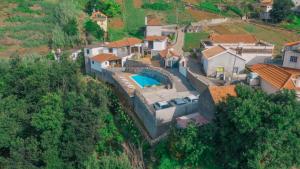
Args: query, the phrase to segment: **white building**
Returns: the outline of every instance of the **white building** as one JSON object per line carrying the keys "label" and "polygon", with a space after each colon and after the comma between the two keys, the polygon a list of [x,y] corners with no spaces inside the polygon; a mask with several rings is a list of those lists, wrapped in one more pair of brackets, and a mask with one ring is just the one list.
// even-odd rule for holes
{"label": "white building", "polygon": [[215,46],[220,45],[227,49],[231,49],[235,53],[239,55],[245,60],[247,65],[251,65],[259,63],[265,63],[265,62],[273,57],[274,45],[271,44],[263,41],[258,41],[255,36],[247,34],[223,34],[225,35],[211,34],[208,41],[203,41],[202,44],[205,49],[207,49]]}
{"label": "white building", "polygon": [[160,51],[159,54],[160,57],[162,62],[162,65],[167,68],[172,68],[177,67],[178,64],[181,57],[178,53],[175,52],[173,48],[167,48],[167,49]]}
{"label": "white building", "polygon": [[91,68],[92,70],[101,72],[104,69],[116,67],[121,67],[121,58],[120,58],[113,54],[104,54],[104,53],[95,56],[91,58]]}
{"label": "white building", "polygon": [[158,52],[166,49],[168,44],[168,38],[165,36],[147,36],[144,41],[144,45],[146,52],[147,50],[150,55],[151,53],[151,56],[156,55]]}
{"label": "white building", "polygon": [[220,45],[219,45],[202,51],[202,53],[201,62],[203,66],[204,71],[207,76],[219,78],[223,78],[223,79],[228,76],[233,76],[238,74],[244,71],[246,61],[239,55],[235,53],[235,52]]}
{"label": "white building", "polygon": [[277,92],[284,89],[295,90],[297,95],[297,98],[300,99],[300,70],[296,69],[281,67],[275,65],[267,64],[257,64],[250,67],[251,71],[257,74],[258,74],[260,82],[260,86],[262,90],[269,94]]}
{"label": "white building", "polygon": [[273,0],[261,0],[260,5],[261,9],[260,18],[262,20],[270,20],[271,18],[270,16],[270,12],[272,9],[273,4]]}
{"label": "white building", "polygon": [[285,44],[283,59],[283,66],[286,67],[298,69],[300,69],[300,41],[296,42],[287,43],[286,46]]}

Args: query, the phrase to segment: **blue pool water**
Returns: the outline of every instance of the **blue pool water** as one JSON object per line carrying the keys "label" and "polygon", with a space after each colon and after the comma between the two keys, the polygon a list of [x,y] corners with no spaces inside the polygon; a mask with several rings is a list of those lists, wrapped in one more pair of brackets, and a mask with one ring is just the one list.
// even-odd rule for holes
{"label": "blue pool water", "polygon": [[153,79],[153,78],[141,75],[134,75],[130,77],[139,85],[139,87],[143,88],[147,87],[160,85],[160,82],[155,79]]}

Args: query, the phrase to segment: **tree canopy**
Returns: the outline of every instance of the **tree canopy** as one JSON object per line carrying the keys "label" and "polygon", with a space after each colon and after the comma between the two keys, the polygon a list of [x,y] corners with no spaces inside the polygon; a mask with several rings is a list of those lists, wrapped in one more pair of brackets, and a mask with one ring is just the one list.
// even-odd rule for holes
{"label": "tree canopy", "polygon": [[109,17],[112,17],[121,14],[121,6],[114,0],[89,0],[87,4],[86,5],[86,12],[91,15],[93,12],[94,11],[100,11]]}
{"label": "tree canopy", "polygon": [[[79,65],[75,62],[70,61],[64,57],[59,62],[42,58],[21,58],[17,56],[7,62],[0,64],[0,168],[20,168],[29,169],[47,168],[51,169],[64,168],[68,169],[79,168],[100,168],[104,165],[114,169],[116,165],[121,169],[126,169],[131,167],[127,157],[122,151],[121,144],[124,140],[122,136],[118,131],[111,113],[109,109],[108,94],[110,90],[107,86],[90,78],[86,78],[81,75]],[[102,158],[94,158],[95,155]],[[96,167],[92,165],[96,163]]]}
{"label": "tree canopy", "polygon": [[272,11],[271,9],[270,15],[274,22],[280,22],[284,20],[292,13],[291,9],[294,5],[292,0],[275,0],[273,6]]}

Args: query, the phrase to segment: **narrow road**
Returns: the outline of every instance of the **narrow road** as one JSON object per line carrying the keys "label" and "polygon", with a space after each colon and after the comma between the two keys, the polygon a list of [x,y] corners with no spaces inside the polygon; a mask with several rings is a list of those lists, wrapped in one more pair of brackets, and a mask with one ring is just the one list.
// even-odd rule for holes
{"label": "narrow road", "polygon": [[181,55],[183,55],[183,49],[182,49],[184,45],[184,38],[185,34],[183,29],[185,28],[179,28],[177,31],[177,40],[173,47],[176,52]]}

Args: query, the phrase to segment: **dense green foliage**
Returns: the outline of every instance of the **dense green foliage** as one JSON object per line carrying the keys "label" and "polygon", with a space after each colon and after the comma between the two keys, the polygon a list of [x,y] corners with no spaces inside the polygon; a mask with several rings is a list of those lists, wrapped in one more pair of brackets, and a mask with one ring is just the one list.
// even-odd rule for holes
{"label": "dense green foliage", "polygon": [[95,22],[91,20],[87,20],[84,26],[84,27],[87,33],[90,34],[99,40],[103,40],[104,36],[104,30]]}
{"label": "dense green foliage", "polygon": [[[156,147],[157,156],[160,158],[160,166],[172,166],[171,168],[197,167],[204,168],[245,169],[288,169],[300,166],[299,154],[300,150],[300,104],[295,98],[295,93],[291,91],[285,91],[275,94],[268,95],[262,91],[253,89],[246,86],[237,86],[238,97],[230,97],[224,102],[220,103],[217,107],[216,119],[209,124],[201,127],[196,127],[191,125],[186,129],[173,129],[167,141],[162,143]],[[213,166],[217,164],[220,166]]]}
{"label": "dense green foliage", "polygon": [[235,98],[231,97],[225,103],[221,103],[218,107],[218,111],[215,122],[216,126],[215,144],[217,153],[223,157],[218,160],[226,168],[245,168],[280,169],[286,169],[300,165],[299,155],[300,149],[300,139],[299,135],[300,129],[300,109],[299,102],[296,101],[294,92],[288,91],[284,91],[276,94],[268,95],[261,91],[256,91],[248,87],[238,87],[237,92],[239,96]]}
{"label": "dense green foliage", "polygon": [[237,14],[238,16],[243,17],[244,15],[245,14],[241,11],[242,10],[235,6],[227,6],[228,10],[230,10]]}
{"label": "dense green foliage", "polygon": [[0,149],[0,168],[64,168],[68,169],[75,168],[102,168],[104,167],[114,169],[117,167],[126,169],[131,167],[126,155],[124,155],[121,144],[124,140],[115,125],[114,120],[109,108],[108,95],[112,91],[104,85],[91,79],[87,79],[82,76],[78,64],[64,59],[58,62],[40,58],[21,59],[15,56],[9,63],[1,62],[0,67]]}
{"label": "dense green foliage", "polygon": [[100,11],[102,12],[109,17],[113,17],[117,15],[121,14],[121,8],[119,4],[114,0],[89,0],[86,5],[86,12],[91,15],[93,11]]}
{"label": "dense green foliage", "polygon": [[273,21],[277,23],[282,21],[286,19],[292,12],[291,9],[294,5],[292,1],[293,0],[275,0],[273,6],[272,11],[271,9],[270,15]]}
{"label": "dense green foliage", "polygon": [[169,10],[173,8],[170,3],[162,2],[156,2],[152,3],[145,3],[141,6],[146,9],[159,10],[166,11],[164,10]]}
{"label": "dense green foliage", "polygon": [[217,13],[217,14],[221,13],[221,10],[214,4],[210,2],[204,2],[200,3],[198,7],[202,10],[209,11],[207,12]]}

